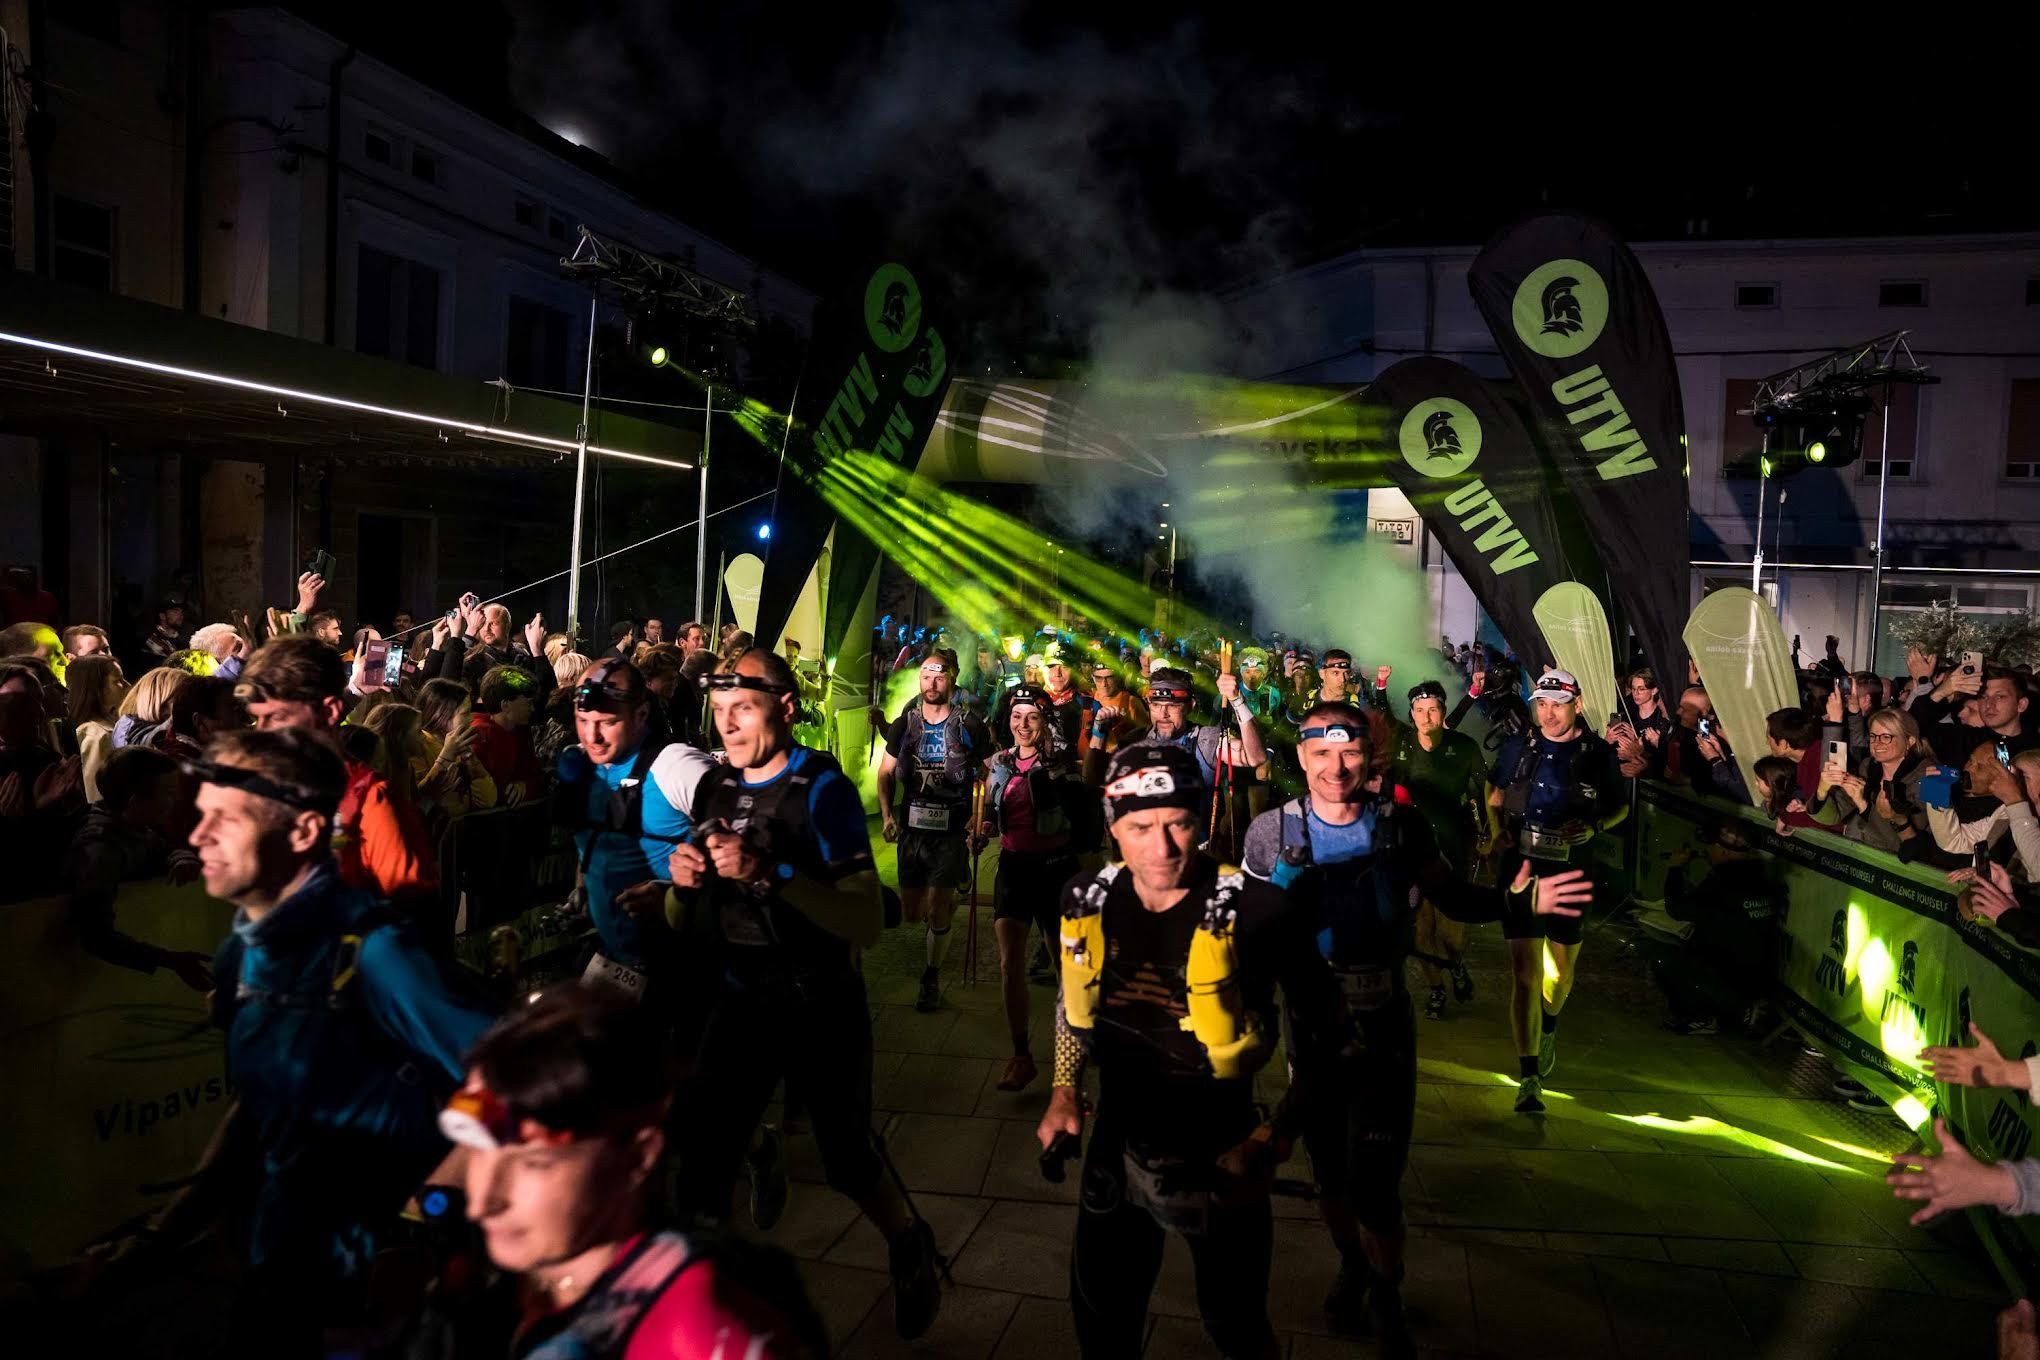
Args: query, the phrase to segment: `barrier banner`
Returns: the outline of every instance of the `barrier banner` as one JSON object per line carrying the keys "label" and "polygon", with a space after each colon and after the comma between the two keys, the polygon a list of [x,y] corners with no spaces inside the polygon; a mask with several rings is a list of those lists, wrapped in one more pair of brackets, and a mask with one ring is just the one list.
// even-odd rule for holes
{"label": "barrier banner", "polygon": [[1502,231],[1484,247],[1468,270],[1469,289],[1509,367],[1535,408],[1537,437],[1562,476],[1607,565],[1610,588],[1662,682],[1673,683],[1686,671],[1679,621],[1687,614],[1689,561],[1685,434],[1680,383],[1666,326],[1648,277],[1633,252],[1601,223],[1566,213],[1525,218]]}
{"label": "barrier banner", "polygon": [[[1937,1114],[1980,1160],[2032,1158],[2040,1148],[2040,1111],[2022,1091],[1935,1085],[1917,1062],[1921,1047],[1973,1044],[1967,1028],[1973,1020],[2007,1056],[2031,1055],[2040,1043],[2040,954],[2021,948],[1982,918],[1964,920],[1947,877],[1821,831],[1800,830],[1782,837],[1756,811],[1693,797],[1659,782],[1639,781],[1640,813],[1658,884],[1638,884],[1640,896],[1661,885],[1663,854],[1692,841],[1697,828],[1732,823],[1765,854],[1789,891],[1777,998],[1801,1033],[1934,1145],[1929,1119]],[[1993,1210],[1970,1210],[1970,1216],[2013,1289],[2029,1293],[2040,1281],[2040,1218],[2011,1219]]]}
{"label": "barrier banner", "polygon": [[[88,1241],[166,1203],[173,1183],[189,1175],[233,1098],[221,1033],[210,1024],[204,998],[166,969],[148,975],[101,961],[83,950],[67,919],[63,898],[45,897],[12,904],[0,913],[0,1089],[10,1093],[9,1116],[0,1122],[0,1243],[8,1275],[70,1262]],[[212,954],[227,934],[233,908],[208,897],[201,885],[124,884],[116,904],[121,929],[154,945]]]}

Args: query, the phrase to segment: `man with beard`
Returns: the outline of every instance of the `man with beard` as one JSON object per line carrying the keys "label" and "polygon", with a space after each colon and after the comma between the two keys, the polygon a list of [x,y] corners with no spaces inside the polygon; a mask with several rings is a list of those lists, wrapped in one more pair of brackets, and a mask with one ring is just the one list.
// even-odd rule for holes
{"label": "man with beard", "polygon": [[[1228,734],[1219,726],[1195,726],[1189,722],[1193,696],[1191,676],[1183,670],[1159,666],[1151,673],[1148,700],[1152,724],[1144,731],[1134,734],[1124,745],[1166,745],[1184,748],[1195,756],[1208,791],[1218,790],[1221,762],[1231,771],[1250,772],[1269,758],[1254,716],[1240,695],[1238,676],[1222,673],[1215,679],[1219,698],[1237,731]],[[1222,810],[1222,821],[1243,828],[1252,815],[1241,781],[1228,778],[1225,793],[1232,798],[1233,807]]]}
{"label": "man with beard", "polygon": [[[931,1012],[940,1006],[940,971],[949,943],[957,890],[975,870],[970,822],[974,786],[983,777],[993,746],[985,725],[954,703],[955,661],[943,652],[924,652],[919,669],[919,696],[888,729],[877,778],[883,838],[898,845],[898,877],[903,921],[926,925],[926,955],[915,1007]],[[895,810],[896,793],[905,785],[904,819]]]}

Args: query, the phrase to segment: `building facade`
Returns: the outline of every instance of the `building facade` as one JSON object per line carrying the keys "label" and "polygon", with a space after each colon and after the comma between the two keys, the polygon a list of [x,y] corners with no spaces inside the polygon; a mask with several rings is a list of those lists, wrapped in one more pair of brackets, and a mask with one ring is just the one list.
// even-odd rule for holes
{"label": "building facade", "polygon": [[[420,410],[483,410],[489,425],[564,427],[571,440],[589,360],[591,288],[560,273],[583,225],[744,293],[763,333],[805,336],[815,296],[687,223],[603,161],[507,109],[476,110],[279,8],[0,0],[9,60],[12,307],[0,292],[0,319],[50,305],[84,292],[188,320],[161,343],[184,364],[247,378],[318,383],[322,346],[335,384],[374,403]],[[329,426],[316,434],[280,400],[278,438],[250,437],[245,410],[207,426],[184,405],[111,423],[0,383],[0,477],[31,492],[0,509],[6,560],[39,563],[70,618],[102,620],[146,609],[166,591],[200,595],[209,614],[283,602],[301,561],[322,546],[342,563],[328,601],[351,623],[440,608],[461,590],[500,591],[566,566],[572,457],[536,458],[420,428],[402,436]],[[676,521],[697,494],[691,473],[604,466],[594,479],[589,556],[669,509]],[[633,438],[699,443],[686,412],[598,406],[590,441],[628,446]],[[598,313],[603,361],[617,360],[630,315],[606,299]],[[691,559],[672,601],[615,601],[611,607],[673,609],[691,592]],[[676,372],[657,395],[679,407],[701,398]],[[525,603],[558,617],[565,586],[555,582]],[[273,337],[275,360],[240,343],[239,327]],[[124,328],[115,309],[95,333],[118,352]],[[752,357],[734,341],[730,372],[741,380]]]}
{"label": "building facade", "polygon": [[[1975,613],[2032,608],[2040,578],[2040,235],[1830,240],[1642,242],[1634,245],[1662,305],[1678,364],[1689,442],[1693,600],[1717,584],[1751,584],[1759,485],[1728,472],[1761,442],[1747,412],[1760,378],[1897,330],[1935,383],[1892,390],[1886,499],[1885,614],[1951,598]],[[1232,294],[1232,313],[1244,335],[1241,376],[1297,383],[1361,384],[1406,354],[1438,353],[1495,379],[1508,376],[1465,283],[1476,247],[1360,251]],[[1812,660],[1832,633],[1851,661],[1866,661],[1871,613],[1869,587],[1886,424],[1883,393],[1876,392],[1860,460],[1848,468],[1811,468],[1763,488],[1764,588]],[[1432,576],[1440,631],[1458,639],[1474,632],[1474,601],[1432,544],[1408,549]],[[1370,516],[1397,531],[1417,518],[1396,491],[1370,491]],[[1887,641],[1876,662],[1887,674],[1903,665]]]}

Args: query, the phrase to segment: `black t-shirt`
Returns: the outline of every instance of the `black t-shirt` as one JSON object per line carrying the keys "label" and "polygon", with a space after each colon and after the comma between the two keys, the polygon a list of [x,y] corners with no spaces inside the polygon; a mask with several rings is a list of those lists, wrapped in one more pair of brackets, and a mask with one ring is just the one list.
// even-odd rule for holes
{"label": "black t-shirt", "polygon": [[1426,751],[1414,727],[1397,724],[1391,767],[1392,780],[1407,789],[1416,808],[1424,814],[1440,850],[1453,865],[1464,869],[1475,817],[1474,799],[1485,794],[1481,779],[1487,759],[1478,742],[1465,734],[1446,729],[1439,731],[1434,748]]}

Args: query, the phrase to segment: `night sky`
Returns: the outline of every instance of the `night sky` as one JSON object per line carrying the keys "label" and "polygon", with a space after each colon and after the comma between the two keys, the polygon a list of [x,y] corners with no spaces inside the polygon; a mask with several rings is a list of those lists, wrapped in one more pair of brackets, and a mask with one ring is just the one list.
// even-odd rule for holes
{"label": "night sky", "polygon": [[307,17],[479,107],[573,134],[680,217],[827,295],[883,252],[914,260],[966,323],[972,368],[1042,373],[1087,355],[1102,325],[1367,245],[1478,244],[1514,215],[1548,206],[1593,211],[1632,239],[1889,234],[2040,227],[2040,188],[2030,170],[2035,122],[2027,80],[1994,80],[1976,50],[1929,62],[1913,46],[1877,54],[1867,32],[1810,34],[1792,43],[1717,14],[1704,41],[1664,28],[1680,11],[1658,11],[1656,40],[1600,51],[1576,33],[1488,32],[1474,9],[1439,10],[1430,30],[1388,24],[1376,6],[1336,20],[1302,7],[1099,4],[939,3],[812,6],[671,4],[661,0],[461,0],[435,5],[299,3]]}

